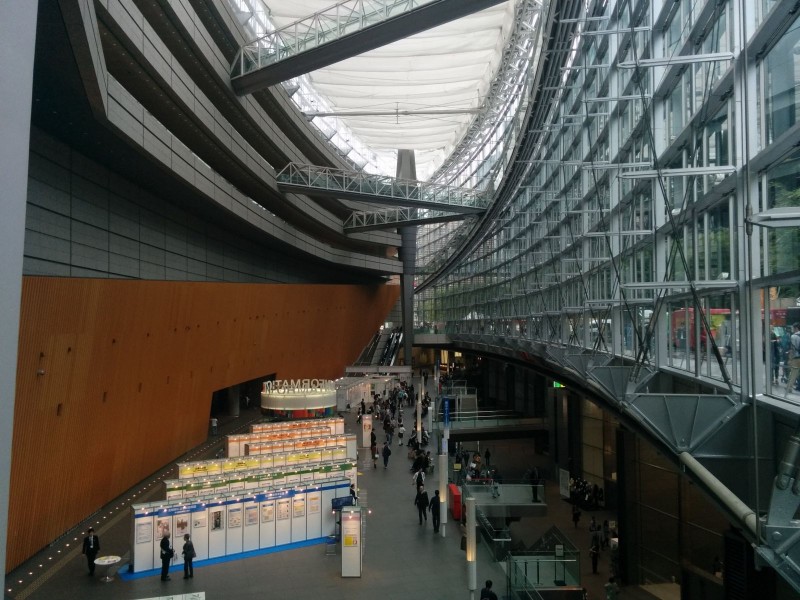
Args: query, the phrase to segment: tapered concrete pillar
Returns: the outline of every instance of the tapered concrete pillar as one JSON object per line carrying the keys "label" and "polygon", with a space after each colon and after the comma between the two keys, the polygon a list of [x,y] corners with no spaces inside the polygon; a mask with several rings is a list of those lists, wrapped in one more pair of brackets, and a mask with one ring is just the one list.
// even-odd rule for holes
{"label": "tapered concrete pillar", "polygon": [[2,192],[3,217],[0,221],[0,337],[0,564],[6,566],[6,551],[11,459],[22,279],[31,113],[33,72],[38,2],[30,0],[4,0],[0,5],[0,121],[0,188]]}
{"label": "tapered concrete pillar", "polygon": [[[399,254],[403,267],[401,278],[401,299],[403,338],[403,351],[404,365],[412,366],[413,330],[414,321],[413,316],[413,304],[417,233],[417,226],[400,227],[401,243]],[[398,150],[397,169],[396,174],[397,178],[416,180],[416,172],[414,150]]]}

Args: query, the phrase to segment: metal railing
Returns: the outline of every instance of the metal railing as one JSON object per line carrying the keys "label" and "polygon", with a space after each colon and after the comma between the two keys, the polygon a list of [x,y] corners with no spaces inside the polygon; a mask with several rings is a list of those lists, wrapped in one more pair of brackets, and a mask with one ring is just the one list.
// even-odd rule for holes
{"label": "metal railing", "polygon": [[318,166],[290,163],[277,174],[278,185],[297,186],[332,193],[340,193],[355,194],[391,200],[393,204],[419,206],[434,209],[448,208],[455,211],[466,209],[477,211],[485,210],[490,200],[485,194],[478,191],[420,181],[398,179],[392,177]]}
{"label": "metal railing", "polygon": [[231,78],[238,77],[296,55],[313,49],[410,11],[435,0],[346,0],[269,33],[242,47],[237,54],[231,66]]}

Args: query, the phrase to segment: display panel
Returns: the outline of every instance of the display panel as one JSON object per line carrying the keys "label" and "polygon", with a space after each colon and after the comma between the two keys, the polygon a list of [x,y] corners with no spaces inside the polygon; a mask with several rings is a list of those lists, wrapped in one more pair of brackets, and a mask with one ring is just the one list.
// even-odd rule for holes
{"label": "display panel", "polygon": [[144,522],[137,522],[136,527],[136,544],[148,543],[152,541],[152,521],[148,521]]}
{"label": "display panel", "polygon": [[174,517],[175,539],[178,540],[182,540],[184,535],[190,533],[190,515],[187,511],[187,513],[177,515]]}

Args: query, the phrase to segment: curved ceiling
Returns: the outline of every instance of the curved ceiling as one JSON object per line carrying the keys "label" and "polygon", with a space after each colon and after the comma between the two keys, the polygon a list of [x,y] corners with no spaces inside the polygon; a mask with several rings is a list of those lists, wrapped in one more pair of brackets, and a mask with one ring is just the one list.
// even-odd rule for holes
{"label": "curved ceiling", "polygon": [[[426,179],[449,155],[482,105],[501,60],[504,47],[513,26],[514,0],[509,0],[496,6],[318,70],[306,75],[316,92],[327,99],[329,107],[320,107],[320,111],[336,113],[356,137],[378,156],[379,163],[393,175],[396,149],[415,149],[418,179]],[[330,7],[332,0],[267,0],[270,20],[279,28]],[[361,114],[345,116],[357,111]]]}

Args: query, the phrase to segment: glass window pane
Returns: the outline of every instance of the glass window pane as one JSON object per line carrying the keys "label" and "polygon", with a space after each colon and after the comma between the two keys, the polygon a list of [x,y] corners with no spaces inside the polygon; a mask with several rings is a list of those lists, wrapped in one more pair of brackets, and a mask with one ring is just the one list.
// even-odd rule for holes
{"label": "glass window pane", "polygon": [[764,73],[766,102],[767,142],[769,144],[796,123],[798,108],[797,88],[800,83],[800,30],[798,17],[781,39],[771,50],[764,60]]}

